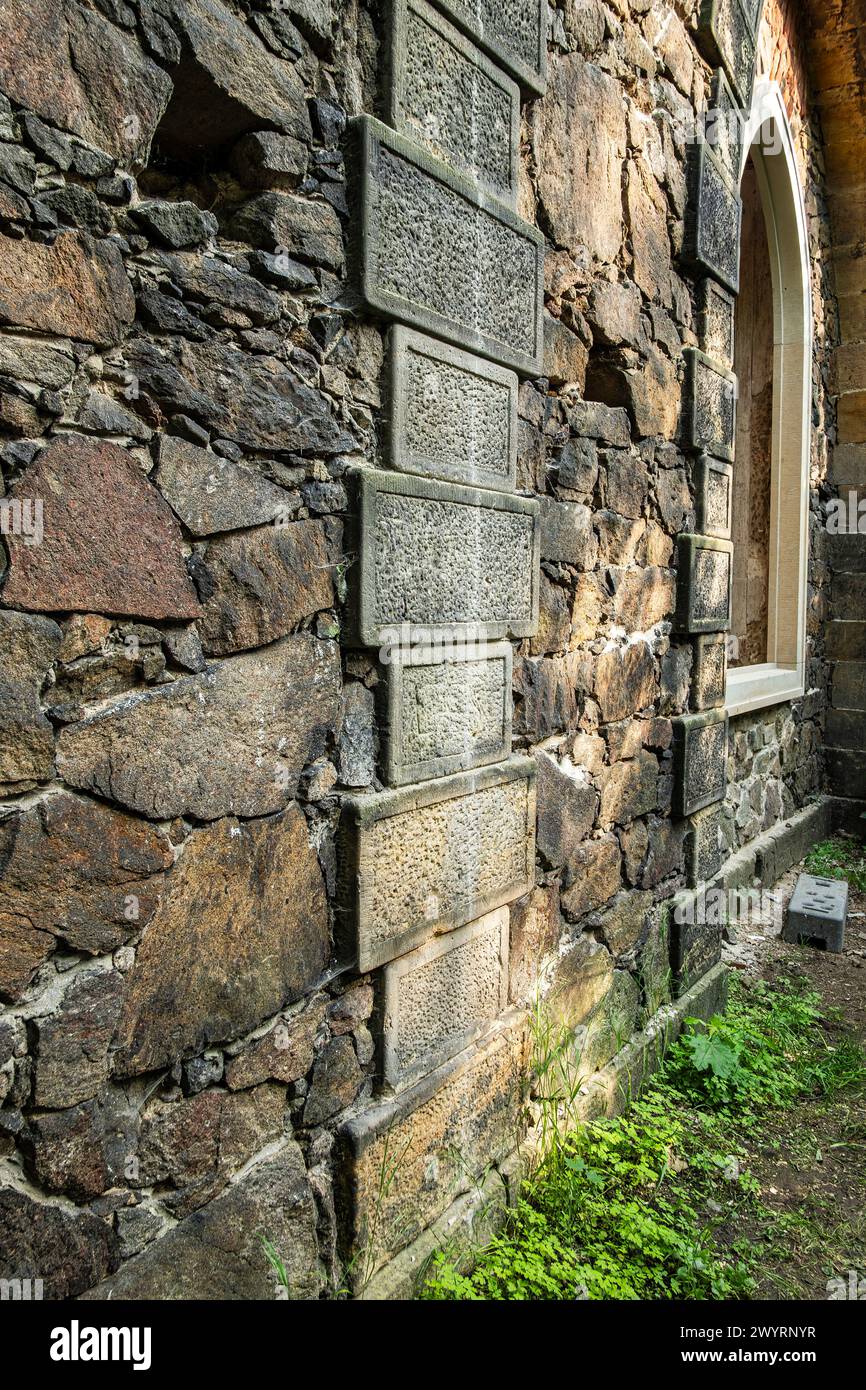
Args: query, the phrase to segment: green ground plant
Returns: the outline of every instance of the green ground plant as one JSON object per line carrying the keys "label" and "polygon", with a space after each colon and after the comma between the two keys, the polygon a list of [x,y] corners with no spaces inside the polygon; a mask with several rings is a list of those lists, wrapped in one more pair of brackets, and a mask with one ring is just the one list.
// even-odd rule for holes
{"label": "green ground plant", "polygon": [[[470,1273],[441,1256],[433,1264],[421,1296],[432,1300],[743,1299],[754,1293],[761,1254],[754,1243],[731,1236],[744,1216],[752,1226],[763,1217],[758,1187],[746,1159],[765,1118],[810,1096],[830,1096],[866,1083],[863,1051],[848,1038],[832,1045],[823,1026],[817,994],[790,980],[776,986],[733,980],[728,1012],[704,1025],[693,1019],[669,1052],[663,1066],[623,1116],[572,1127],[564,1134],[552,1123],[544,1129],[545,1151],[499,1235],[475,1253]],[[563,1080],[551,1060],[541,1058],[543,1075]]]}
{"label": "green ground plant", "polygon": [[805,869],[808,873],[823,877],[848,880],[853,890],[866,893],[866,849],[861,838],[839,832],[834,836],[813,846],[805,861]]}

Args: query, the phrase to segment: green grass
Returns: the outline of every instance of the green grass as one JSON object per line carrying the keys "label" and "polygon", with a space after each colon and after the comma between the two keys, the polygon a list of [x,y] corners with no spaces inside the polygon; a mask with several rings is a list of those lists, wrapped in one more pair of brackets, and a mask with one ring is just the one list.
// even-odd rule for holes
{"label": "green grass", "polygon": [[866,893],[866,849],[861,839],[841,832],[831,838],[813,846],[805,861],[806,871],[817,876],[838,879],[847,879],[853,889]]}
{"label": "green grass", "polygon": [[499,1235],[473,1256],[470,1272],[441,1255],[434,1263],[421,1296],[433,1300],[743,1299],[755,1292],[762,1256],[759,1246],[736,1232],[764,1224],[779,1232],[777,1218],[762,1207],[758,1185],[749,1170],[747,1156],[775,1116],[809,1097],[824,1098],[863,1085],[866,1075],[863,1052],[849,1039],[832,1045],[823,1024],[816,994],[789,980],[776,987],[734,979],[728,1013],[713,1019],[707,1029],[695,1022],[671,1049],[663,1067],[624,1116],[578,1126],[564,1137],[548,1133],[548,1149]]}

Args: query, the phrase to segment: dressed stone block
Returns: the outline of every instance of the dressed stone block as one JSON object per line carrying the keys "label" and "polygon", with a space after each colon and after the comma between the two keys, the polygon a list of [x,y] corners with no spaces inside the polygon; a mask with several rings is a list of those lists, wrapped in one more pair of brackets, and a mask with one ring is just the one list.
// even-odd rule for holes
{"label": "dressed stone block", "polygon": [[341,831],[342,954],[355,959],[359,970],[369,970],[410,950],[433,935],[457,927],[528,892],[534,881],[535,851],[535,761],[515,757],[503,763],[398,790],[344,798]]}
{"label": "dressed stone block", "polygon": [[737,382],[735,374],[723,367],[697,348],[684,348],[686,368],[684,398],[685,443],[690,448],[706,451],[721,460],[731,462],[734,456]]}
{"label": "dressed stone block", "polygon": [[688,633],[721,632],[730,626],[732,588],[732,542],[702,535],[682,533],[677,538],[677,600],[674,624],[678,631]]}
{"label": "dressed stone block", "polygon": [[674,784],[672,807],[674,816],[681,817],[689,816],[724,798],[726,788],[728,719],[724,710],[712,710],[697,714],[681,716],[673,720]]}
{"label": "dressed stone block", "polygon": [[534,377],[541,373],[543,358],[543,235],[509,208],[448,168],[411,141],[368,116],[358,119],[361,143],[361,293],[367,304],[373,309]]}
{"label": "dressed stone block", "polygon": [[388,444],[390,461],[395,470],[505,491],[515,487],[518,425],[517,416],[518,379],[515,373],[428,336],[397,325],[390,332],[390,423]]}
{"label": "dressed stone block", "polygon": [[428,150],[431,155],[470,177],[495,196],[512,204],[516,201],[519,146],[520,93],[516,84],[496,67],[466,38],[424,0],[392,0],[391,57],[389,91],[389,123]]}
{"label": "dressed stone block", "polygon": [[363,646],[403,643],[405,629],[447,633],[453,639],[464,637],[494,639],[532,635],[538,623],[540,533],[537,501],[517,496],[362,468],[356,475],[360,491],[360,578],[353,591],[354,612],[350,616],[350,635]]}

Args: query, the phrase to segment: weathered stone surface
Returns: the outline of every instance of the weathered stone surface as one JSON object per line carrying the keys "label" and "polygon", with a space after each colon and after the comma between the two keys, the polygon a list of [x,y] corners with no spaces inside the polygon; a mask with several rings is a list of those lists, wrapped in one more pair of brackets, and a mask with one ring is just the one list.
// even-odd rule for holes
{"label": "weathered stone surface", "polygon": [[699,281],[697,288],[697,324],[698,344],[702,351],[727,368],[732,368],[734,351],[734,328],[735,298],[712,278],[706,277]]}
{"label": "weathered stone surface", "polygon": [[37,1018],[33,1024],[35,1036],[34,1103],[41,1108],[59,1109],[93,1098],[99,1091],[109,1076],[109,1052],[118,1018],[121,1003],[122,981],[118,972],[90,969],[75,976],[70,982],[59,1005],[53,1012]]}
{"label": "weathered stone surface", "polygon": [[436,660],[437,652],[428,654],[435,659],[419,663],[413,654],[409,663],[394,659],[385,669],[385,724],[384,775],[389,785],[402,785],[504,759],[510,754],[512,661],[511,643],[466,646],[466,660]]}
{"label": "weathered stone surface", "polygon": [[383,974],[383,1072],[386,1082],[397,1090],[409,1085],[472,1042],[505,1006],[507,1001],[509,924],[508,909],[502,908],[424,945],[385,966]]}
{"label": "weathered stone surface", "polygon": [[480,625],[488,638],[529,635],[536,627],[538,611],[538,503],[510,495],[364,469],[359,471],[361,518],[361,572],[358,584],[357,635],[363,645],[376,646],[399,640],[402,624],[413,626],[447,625],[449,633],[465,632],[475,636]]}
{"label": "weathered stone surface", "polygon": [[401,326],[396,326],[390,331],[391,371],[389,445],[391,465],[401,471],[505,490],[515,486],[517,447],[517,376],[512,372]]}
{"label": "weathered stone surface", "polygon": [[243,137],[233,148],[231,155],[231,168],[243,186],[254,189],[274,189],[296,187],[304,178],[308,165],[308,150],[305,144],[291,136],[271,131],[257,131]]}
{"label": "weathered stone surface", "polygon": [[103,1193],[111,1182],[106,1160],[104,1127],[99,1109],[92,1100],[67,1109],[37,1114],[29,1120],[23,1147],[36,1182],[46,1191],[64,1194],[79,1202],[89,1201]]}
{"label": "weathered stone surface", "polygon": [[143,475],[135,459],[112,443],[65,435],[54,440],[9,491],[12,497],[43,499],[43,540],[39,546],[29,545],[25,536],[7,536],[11,564],[1,598],[5,604],[40,610],[78,610],[159,619],[196,618],[200,609],[182,557],[180,530],[166,503]]}
{"label": "weathered stone surface", "polygon": [[539,660],[521,659],[515,663],[513,687],[516,701],[514,716],[515,732],[527,735],[533,743],[573,727],[577,713],[577,692],[589,693],[592,658],[584,652],[572,652],[563,657],[544,658]]}
{"label": "weathered stone surface", "polygon": [[63,4],[61,0],[4,0],[0,8],[0,89],[12,100],[117,157],[127,167],[146,162],[151,140],[173,90],[170,77],[102,14],[77,4]]}
{"label": "weathered stone surface", "polygon": [[216,1088],[187,1099],[149,1101],[142,1112],[138,1157],[137,1186],[161,1188],[160,1200],[176,1216],[181,1219],[210,1199],[226,1184],[232,1174],[264,1147],[283,1137],[286,1100],[284,1087],[268,1084],[233,1094]]}
{"label": "weathered stone surface", "polygon": [[344,686],[342,696],[342,712],[338,763],[340,780],[345,786],[356,787],[368,786],[375,780],[377,744],[374,695],[361,681],[352,681]]}
{"label": "weathered stone surface", "polygon": [[230,1091],[254,1086],[271,1079],[284,1082],[292,1082],[306,1075],[314,1060],[316,1038],[325,1017],[327,1000],[315,997],[300,1013],[281,1019],[261,1037],[252,1041],[226,1065],[225,1079]]}
{"label": "weathered stone surface", "polygon": [[733,467],[703,454],[695,463],[694,474],[696,501],[696,519],[698,530],[704,534],[724,539],[730,539],[732,522]]}
{"label": "weathered stone surface", "polygon": [[[354,1247],[367,1251],[368,1268],[380,1265],[389,1254],[409,1243],[460,1192],[471,1186],[476,1176],[512,1150],[517,1142],[526,1034],[520,1020],[506,1031],[499,1031],[485,1044],[447,1063],[394,1100],[371,1108],[343,1126],[340,1135],[345,1156],[340,1168],[340,1179]],[[382,1193],[381,1174],[391,1155],[401,1154],[392,1183]]]}
{"label": "weathered stone surface", "polygon": [[572,861],[572,881],[570,886],[562,892],[561,901],[562,910],[571,920],[578,920],[588,913],[602,906],[614,895],[620,884],[620,869],[622,857],[618,843],[612,835],[603,838],[586,841],[576,852]]}
{"label": "weathered stone surface", "polygon": [[269,126],[302,139],[309,139],[311,131],[302,81],[291,65],[272,55],[247,25],[217,0],[185,0],[174,13],[183,52],[174,96],[160,127],[160,147],[183,157],[191,151],[217,150],[251,130]]}
{"label": "weathered stone surface", "polygon": [[104,346],[116,344],[136,314],[134,297],[117,245],[109,240],[97,241],[84,232],[62,232],[50,245],[0,236],[0,322],[66,337],[70,336]]}
{"label": "weathered stone surface", "polygon": [[516,198],[520,96],[517,86],[423,0],[398,0],[392,13],[391,52],[388,100],[389,124],[462,173],[467,174],[497,196],[511,202]]}
{"label": "weathered stone surface", "polygon": [[26,791],[39,780],[50,778],[54,770],[54,734],[50,722],[41,711],[40,692],[60,646],[61,634],[59,627],[50,620],[21,613],[0,611],[0,789]]}
{"label": "weathered stone surface", "polygon": [[706,143],[696,146],[691,161],[691,205],[684,243],[684,254],[699,268],[709,272],[735,295],[739,289],[739,249],[742,206],[740,198],[730,187],[725,172]]}
{"label": "weathered stone surface", "polygon": [[155,877],[172,864],[173,856],[167,837],[151,826],[103,805],[67,794],[51,796],[30,809],[0,821],[0,993],[16,998],[38,965],[54,948],[58,937],[73,949],[95,954],[113,951],[147,923],[155,907],[159,890]]}
{"label": "weathered stone surface", "polygon": [[691,689],[691,703],[696,711],[702,711],[724,704],[727,666],[726,655],[726,640],[724,635],[708,635],[696,638]]}
{"label": "weathered stone surface", "polygon": [[501,204],[486,205],[469,184],[445,174],[441,165],[376,121],[365,117],[362,126],[363,164],[363,237],[362,294],[372,309],[389,314],[534,376],[540,370],[543,350],[543,237]]}
{"label": "weathered stone surface", "polygon": [[536,108],[533,137],[538,173],[538,189],[555,242],[576,254],[584,246],[597,260],[608,263],[615,261],[623,240],[622,165],[626,150],[626,121],[621,88],[615,79],[575,54],[560,55],[551,65],[548,98]]}
{"label": "weathered stone surface", "polygon": [[163,436],[159,442],[159,461],[155,476],[156,483],[175,513],[194,535],[202,536],[266,524],[287,513],[291,499],[289,494],[252,469],[212,453],[176,436]]}
{"label": "weathered stone surface", "polygon": [[632,247],[632,273],[634,281],[649,299],[660,299],[663,304],[670,304],[670,279],[671,249],[667,226],[667,200],[651,169],[643,158],[629,160],[627,166],[625,204]]}
{"label": "weathered stone surface", "polygon": [[721,830],[719,805],[713,805],[697,813],[690,818],[690,829],[686,844],[686,865],[689,887],[695,887],[713,879],[721,867],[724,855]]}
{"label": "weathered stone surface", "polygon": [[351,1036],[338,1036],[328,1043],[315,1062],[303,1114],[304,1124],[312,1126],[323,1124],[355,1101],[363,1081],[363,1076]]}
{"label": "weathered stone surface", "polygon": [[59,740],[58,767],[69,785],[91,790],[158,820],[186,814],[205,821],[226,815],[256,816],[282,809],[294,794],[302,767],[322,753],[329,735],[333,734],[339,710],[339,651],[335,645],[303,632],[254,654],[245,654],[159,688],[115,700],[95,714],[63,730]]}
{"label": "weathered stone surface", "polygon": [[623,647],[611,646],[601,653],[596,664],[594,693],[604,722],[622,720],[651,705],[656,697],[657,685],[655,666],[649,644],[638,639]]}
{"label": "weathered stone surface", "polygon": [[736,412],[736,377],[697,349],[685,348],[684,353],[686,368],[684,399],[684,418],[685,442],[691,448],[704,450],[718,458],[730,462],[734,455],[735,418]]}
{"label": "weathered stone surface", "polygon": [[657,566],[648,566],[641,569],[611,568],[607,573],[614,591],[614,620],[629,633],[645,632],[658,622],[670,617],[674,604],[674,578],[669,572]]}
{"label": "weathered stone surface", "polygon": [[[736,188],[740,182],[742,146],[744,133],[744,120],[741,106],[734,94],[722,68],[718,68],[713,77],[705,134],[705,138],[716,155],[732,186]],[[725,359],[733,354],[725,352]]]}
{"label": "weathered stone surface", "polygon": [[203,649],[207,654],[225,655],[267,644],[291,632],[302,619],[334,605],[334,593],[324,529],[320,521],[306,520],[283,526],[261,528],[239,535],[222,536],[210,541],[205,558],[196,565],[195,578],[204,607],[199,627]]}
{"label": "weathered stone surface", "polygon": [[549,1006],[555,1018],[568,1029],[574,1029],[585,1023],[603,1001],[612,985],[614,966],[611,955],[605,947],[587,935],[579,937],[574,947],[559,960],[549,996]]}
{"label": "weathered stone surface", "polygon": [[538,847],[545,858],[553,867],[567,867],[566,882],[570,881],[572,864],[581,862],[576,858],[578,849],[593,827],[599,803],[598,794],[584,771],[566,758],[558,761],[540,750],[535,754],[537,767],[537,833]]}
{"label": "weathered stone surface", "polygon": [[729,541],[681,533],[678,539],[677,600],[675,622],[679,631],[697,633],[723,631],[730,623],[732,545]]}
{"label": "weathered stone surface", "polygon": [[655,809],[658,803],[658,766],[656,758],[646,750],[641,750],[636,757],[614,763],[603,771],[599,778],[601,789],[600,824],[605,827],[615,824],[625,824],[650,810]]}
{"label": "weathered stone surface", "polygon": [[616,895],[612,902],[598,918],[598,928],[604,942],[614,958],[618,960],[633,953],[643,938],[647,928],[649,915],[653,902],[652,892],[630,889]]}
{"label": "weathered stone surface", "polygon": [[138,337],[124,347],[124,358],[130,372],[138,379],[139,387],[168,416],[182,413],[205,424],[221,437],[251,449],[269,449],[331,455],[354,449],[354,436],[341,424],[328,397],[304,382],[299,375],[275,357],[239,352],[220,343],[171,342],[159,344]]}
{"label": "weathered stone surface", "polygon": [[539,499],[541,528],[540,553],[542,559],[574,565],[582,569],[592,569],[599,551],[592,524],[593,516],[589,507],[578,503],[556,501],[543,496]]}
{"label": "weathered stone surface", "polygon": [[[238,238],[265,251],[279,251],[281,257],[296,257],[301,261],[339,271],[344,265],[343,235],[339,218],[329,203],[311,201],[303,197],[276,192],[268,192],[246,202],[232,217],[231,229]],[[285,283],[278,266],[272,262],[265,262],[271,272],[265,277],[276,284]],[[305,287],[302,282],[294,287]]]}
{"label": "weathered stone surface", "polygon": [[543,93],[545,89],[547,62],[547,33],[546,12],[540,0],[509,0],[504,4],[488,0],[438,0],[438,6],[497,62],[532,92]]}
{"label": "weathered stone surface", "polygon": [[346,944],[362,971],[376,966],[422,942],[433,933],[458,926],[527,892],[534,876],[535,806],[533,761],[514,758],[507,763],[449,777],[438,782],[344,801],[344,910],[349,939]]}
{"label": "weathered stone surface", "polygon": [[675,995],[681,995],[721,959],[723,923],[714,920],[709,922],[697,920],[703,915],[700,899],[696,899],[694,894],[684,893],[674,898],[668,924],[670,941],[670,964]]}
{"label": "weathered stone surface", "polygon": [[168,201],[154,199],[141,202],[131,209],[131,215],[150,237],[162,244],[176,250],[201,244],[215,235],[218,223],[212,213],[201,211],[197,205],[187,200],[179,201]]}
{"label": "weathered stone surface", "polygon": [[561,925],[558,907],[558,890],[556,884],[537,888],[524,898],[512,904],[510,909],[509,988],[509,1001],[515,1004],[528,1001],[535,996],[545,961],[557,951]]}
{"label": "weathered stone surface", "polygon": [[671,820],[667,815],[647,817],[648,853],[640,878],[641,887],[654,888],[665,879],[683,874],[684,865],[686,828],[683,824]]}
{"label": "weathered stone surface", "polygon": [[277,817],[242,823],[227,819],[190,835],[159,906],[143,935],[133,971],[128,977],[117,1041],[116,1069],[124,1076],[170,1064],[182,1056],[196,1055],[215,1042],[232,1039],[252,1028],[310,988],[325,968],[329,947],[328,917],[323,879],[302,812],[295,806]]}
{"label": "weathered stone surface", "polygon": [[696,38],[701,51],[710,63],[719,63],[723,66],[734,92],[746,110],[751,104],[756,48],[754,29],[740,0],[702,0]]}
{"label": "weathered stone surface", "polygon": [[191,1215],[123,1267],[117,1276],[95,1287],[86,1297],[96,1300],[205,1300],[274,1299],[276,1278],[261,1244],[265,1233],[285,1264],[290,1298],[316,1298],[323,1280],[316,1244],[316,1207],[299,1146],[290,1140],[281,1150],[260,1162],[213,1201]]}
{"label": "weathered stone surface", "polygon": [[630,345],[639,340],[641,298],[636,286],[631,282],[621,283],[597,279],[593,284],[590,294],[587,315],[596,342],[611,346]]}
{"label": "weathered stone surface", "polygon": [[682,717],[673,721],[674,754],[674,780],[673,811],[676,816],[686,816],[724,798],[727,778],[727,746],[728,722],[726,713],[721,709]]}
{"label": "weathered stone surface", "polygon": [[11,1187],[0,1190],[0,1279],[42,1279],[44,1296],[55,1301],[74,1297],[110,1274],[119,1262],[117,1239],[110,1226],[103,1220],[89,1212],[71,1212],[59,1206],[36,1201],[28,1195]]}
{"label": "weathered stone surface", "polygon": [[32,381],[42,386],[59,387],[69,384],[75,374],[76,364],[72,351],[72,344],[67,340],[43,340],[5,333],[0,336],[0,375],[26,381]]}
{"label": "weathered stone surface", "polygon": [[543,374],[552,385],[569,387],[582,393],[584,389],[589,352],[583,340],[560,320],[545,312],[544,319],[544,347],[542,368]]}

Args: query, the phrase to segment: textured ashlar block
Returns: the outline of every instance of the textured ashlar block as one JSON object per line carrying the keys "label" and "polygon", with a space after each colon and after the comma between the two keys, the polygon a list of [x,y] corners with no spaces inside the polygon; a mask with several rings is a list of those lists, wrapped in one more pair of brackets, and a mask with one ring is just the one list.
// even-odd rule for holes
{"label": "textured ashlar block", "polygon": [[699,49],[711,64],[721,64],[741,105],[747,110],[751,103],[756,53],[756,28],[752,17],[755,12],[756,0],[715,0],[702,0],[696,37]]}
{"label": "textured ashlar block", "polygon": [[428,336],[397,325],[390,333],[390,412],[388,440],[390,463],[397,470],[471,485],[508,491],[515,487],[518,425],[517,417],[518,379],[515,373]]}
{"label": "textured ashlar block", "polygon": [[519,88],[454,27],[423,0],[392,0],[391,56],[388,104],[390,124],[462,174],[469,176],[489,192],[511,204],[516,201],[520,102]]}
{"label": "textured ashlar block", "polygon": [[[715,912],[707,913],[705,909],[706,899],[705,894],[681,893],[674,898],[669,918],[669,939],[670,961],[674,996],[678,999],[721,960],[723,924]],[[708,915],[713,920],[704,920]]]}
{"label": "textured ashlar block", "polygon": [[384,667],[379,687],[384,701],[382,732],[384,780],[391,786],[400,786],[507,759],[511,751],[512,685],[513,650],[509,642],[469,644],[462,650],[449,648],[446,656],[432,644],[428,650],[410,651],[408,661],[399,649],[393,654],[397,657]]}
{"label": "textured ashlar block", "polygon": [[694,467],[694,476],[697,526],[700,533],[727,540],[731,538],[733,470],[732,466],[703,453],[697,460]]}
{"label": "textured ashlar block", "polygon": [[800,873],[789,903],[782,938],[790,942],[797,942],[804,938],[808,940],[823,940],[828,951],[839,953],[843,951],[849,887],[848,882]]}
{"label": "textured ashlar block", "polygon": [[728,629],[730,622],[732,587],[732,542],[702,535],[682,533],[677,538],[678,561],[675,624],[678,631],[689,633],[719,632]]}
{"label": "textured ashlar block", "polygon": [[359,970],[371,969],[410,950],[433,935],[458,927],[527,893],[535,880],[535,761],[515,757],[506,762],[395,791],[344,799],[341,832],[342,953],[355,958]]}
{"label": "textured ashlar block", "polygon": [[506,206],[450,170],[415,144],[369,116],[359,119],[362,182],[361,237],[361,292],[369,307],[534,377],[541,373],[543,358],[543,235]]}
{"label": "textured ashlar block", "polygon": [[529,498],[362,468],[356,475],[360,490],[360,578],[352,594],[356,609],[349,621],[359,645],[379,647],[400,640],[401,626],[447,631],[450,636],[523,637],[533,634],[538,622],[540,533],[537,502]]}
{"label": "textured ashlar block", "polygon": [[691,681],[690,698],[695,710],[700,711],[724,705],[727,663],[726,652],[726,639],[724,634],[705,634],[697,637],[694,642],[694,658]]}
{"label": "textured ashlar block", "polygon": [[723,709],[678,717],[673,720],[674,784],[672,807],[674,816],[687,817],[724,798],[726,788],[728,716]]}
{"label": "textured ashlar block", "polygon": [[690,214],[687,218],[683,255],[699,269],[709,273],[735,294],[739,291],[739,250],[742,209],[741,200],[730,183],[723,166],[705,142],[693,147],[690,157]]}
{"label": "textured ashlar block", "polygon": [[345,1123],[338,1134],[341,1160],[339,1170],[351,1252],[364,1255],[355,1265],[371,1274],[391,1255],[412,1242],[459,1194],[475,1186],[479,1175],[507,1157],[517,1146],[528,1049],[525,1015],[511,1013],[496,1026],[492,1036],[462,1052],[397,1097],[374,1105]]}
{"label": "textured ashlar block", "polygon": [[502,67],[514,76],[523,87],[536,94],[543,94],[546,87],[547,57],[547,0],[436,0],[437,7],[476,42]]}
{"label": "textured ashlar block", "polygon": [[720,870],[724,856],[724,847],[722,837],[720,808],[716,803],[694,814],[690,819],[690,828],[686,841],[686,869],[689,886],[694,887],[712,881]]}
{"label": "textured ashlar block", "polygon": [[728,368],[732,367],[734,352],[735,297],[710,277],[705,277],[697,285],[697,325],[698,345],[707,355]]}
{"label": "textured ashlar block", "polygon": [[685,347],[684,354],[686,368],[683,398],[685,437],[687,447],[708,452],[721,460],[731,462],[734,456],[737,380],[735,374],[714,361],[699,349]]}
{"label": "textured ashlar block", "polygon": [[733,92],[722,68],[718,68],[714,75],[711,90],[710,102],[706,118],[705,138],[718,158],[732,186],[738,187],[740,179],[740,168],[745,127],[744,117],[739,103]]}
{"label": "textured ashlar block", "polygon": [[507,1005],[507,970],[510,914],[505,906],[446,935],[437,937],[387,965],[383,972],[382,1034],[383,1077],[396,1091],[416,1081],[475,1040]]}

